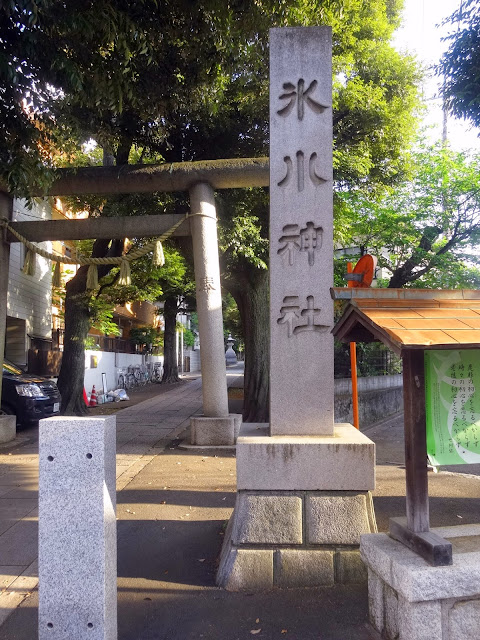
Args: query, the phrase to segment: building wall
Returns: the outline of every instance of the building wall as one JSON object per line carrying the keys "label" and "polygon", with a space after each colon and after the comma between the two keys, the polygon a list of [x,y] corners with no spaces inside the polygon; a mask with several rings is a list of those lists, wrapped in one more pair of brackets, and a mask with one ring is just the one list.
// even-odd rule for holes
{"label": "building wall", "polygon": [[[15,350],[8,350],[18,364],[26,364],[29,345],[28,335],[46,338],[51,338],[51,293],[52,275],[50,261],[35,255],[36,271],[34,277],[21,273],[25,254],[24,246],[20,243],[11,243],[7,301],[7,324],[10,328],[10,334],[15,343]],[[36,201],[32,209],[28,209],[24,200],[15,199],[13,209],[13,221],[27,221],[35,219],[51,219],[51,208],[48,201]],[[38,243],[44,249],[51,252],[51,242]]]}
{"label": "building wall", "polygon": [[[130,366],[141,365],[145,363],[145,357],[140,354],[129,354],[108,352],[93,350],[86,350],[85,355],[85,367],[84,386],[88,393],[90,393],[94,384],[97,392],[102,393],[103,386],[102,377],[102,373],[106,374],[107,391],[111,391],[117,388],[118,377],[121,369]],[[163,362],[163,356],[149,356],[149,362]],[[97,366],[93,366],[95,359]]]}
{"label": "building wall", "polygon": [[[130,366],[141,365],[145,363],[145,357],[140,354],[130,354],[107,352],[95,350],[86,350],[85,355],[85,368],[84,385],[87,392],[90,393],[93,385],[95,385],[97,393],[101,393],[103,388],[102,384],[102,373],[106,373],[107,385],[107,390],[109,391],[117,388],[118,377],[121,369]],[[190,372],[195,372],[200,370],[200,354],[199,350],[192,351],[188,349],[184,354],[192,358]],[[148,356],[148,362],[163,362],[163,356]],[[93,366],[96,360],[97,367]]]}

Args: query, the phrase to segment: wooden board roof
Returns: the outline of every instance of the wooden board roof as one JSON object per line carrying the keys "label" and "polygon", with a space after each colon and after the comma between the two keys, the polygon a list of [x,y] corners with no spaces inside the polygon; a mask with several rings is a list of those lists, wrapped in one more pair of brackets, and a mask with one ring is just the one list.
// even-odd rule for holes
{"label": "wooden board roof", "polygon": [[342,316],[332,331],[336,338],[344,342],[368,342],[379,340],[399,354],[405,349],[419,348],[426,349],[480,348],[480,291],[456,290],[386,289],[369,289],[335,288],[331,290],[333,298],[337,300],[348,300],[348,304]]}

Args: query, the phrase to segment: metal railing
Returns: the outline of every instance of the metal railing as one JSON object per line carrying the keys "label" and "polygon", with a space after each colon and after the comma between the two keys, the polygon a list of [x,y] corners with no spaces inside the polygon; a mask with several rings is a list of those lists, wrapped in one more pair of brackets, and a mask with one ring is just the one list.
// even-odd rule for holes
{"label": "metal railing", "polygon": [[[388,349],[383,345],[375,343],[365,344],[361,343],[357,343],[357,372],[359,377],[382,376],[398,374],[402,372],[402,361],[396,354]],[[335,347],[334,374],[335,378],[351,378],[349,345],[335,342]]]}

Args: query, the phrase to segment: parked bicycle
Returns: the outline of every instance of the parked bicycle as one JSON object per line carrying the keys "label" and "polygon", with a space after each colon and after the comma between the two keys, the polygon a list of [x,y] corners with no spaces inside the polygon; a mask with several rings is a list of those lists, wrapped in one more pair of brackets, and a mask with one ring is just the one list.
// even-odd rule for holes
{"label": "parked bicycle", "polygon": [[154,382],[161,382],[163,377],[163,366],[161,362],[157,362],[153,363],[153,370],[151,376],[151,381]]}
{"label": "parked bicycle", "polygon": [[115,388],[119,388],[126,389],[126,369],[124,368],[119,368],[117,372],[117,387]]}

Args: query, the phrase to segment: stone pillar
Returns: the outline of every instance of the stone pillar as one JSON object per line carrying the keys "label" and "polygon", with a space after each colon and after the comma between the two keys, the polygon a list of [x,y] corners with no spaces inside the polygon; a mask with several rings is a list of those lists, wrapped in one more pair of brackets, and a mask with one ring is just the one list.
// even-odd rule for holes
{"label": "stone pillar", "polygon": [[102,418],[54,417],[40,421],[39,458],[40,477],[39,482],[39,640],[63,640],[70,637],[79,640],[117,640],[116,512],[116,441],[115,416]]}
{"label": "stone pillar", "polygon": [[329,289],[333,284],[331,32],[330,27],[271,29],[270,33],[270,318],[271,342],[270,381],[270,425],[243,424],[237,443],[237,501],[225,540],[217,578],[218,584],[230,590],[258,590],[276,587],[318,586],[363,581],[367,575],[359,554],[360,535],[377,530],[370,492],[374,487],[374,444],[350,424],[334,424],[333,305]]}
{"label": "stone pillar", "polygon": [[198,183],[190,188],[191,217],[190,221],[193,245],[196,287],[197,308],[200,340],[203,404],[203,417],[192,417],[192,444],[201,445],[233,445],[235,440],[235,425],[238,421],[238,417],[229,416],[223,331],[223,322],[215,204],[213,187],[206,183]]}
{"label": "stone pillar", "polygon": [[[6,330],[7,300],[9,269],[10,244],[4,240],[6,232],[0,228],[0,364],[3,363]],[[0,416],[0,443],[8,442],[14,439],[16,435],[16,416]],[[0,218],[6,218],[9,222],[12,218],[13,204],[13,199],[6,193],[0,191]],[[2,380],[2,370],[0,367],[0,396],[1,398]]]}
{"label": "stone pillar", "polygon": [[271,338],[270,435],[333,435],[334,370],[333,365],[333,303],[329,291],[333,284],[332,136],[332,98],[331,33],[328,28],[300,28],[272,29],[270,35],[270,331]]}

